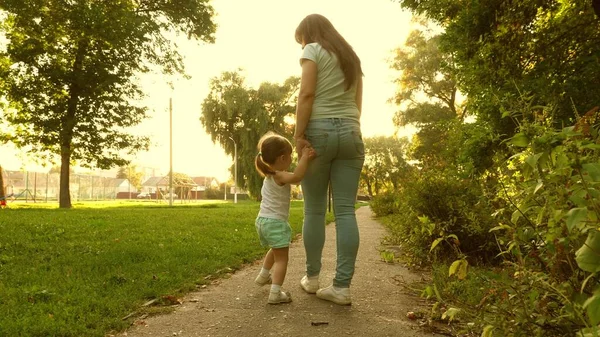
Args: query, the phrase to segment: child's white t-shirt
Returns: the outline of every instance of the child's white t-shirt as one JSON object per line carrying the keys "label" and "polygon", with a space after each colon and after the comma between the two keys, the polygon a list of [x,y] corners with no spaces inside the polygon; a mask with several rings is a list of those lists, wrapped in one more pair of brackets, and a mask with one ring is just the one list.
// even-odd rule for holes
{"label": "child's white t-shirt", "polygon": [[286,184],[280,187],[270,174],[264,179],[261,191],[262,199],[258,216],[262,217],[287,221],[289,216],[289,212],[291,195],[291,184]]}

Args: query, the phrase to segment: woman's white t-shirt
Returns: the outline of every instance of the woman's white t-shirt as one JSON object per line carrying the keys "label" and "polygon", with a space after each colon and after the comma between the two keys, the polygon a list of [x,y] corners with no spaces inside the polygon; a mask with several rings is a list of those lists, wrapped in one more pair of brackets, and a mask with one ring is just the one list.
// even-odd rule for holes
{"label": "woman's white t-shirt", "polygon": [[305,59],[315,62],[317,66],[317,82],[312,110],[310,119],[337,118],[347,118],[359,121],[360,115],[356,102],[356,86],[352,86],[349,90],[345,90],[345,76],[334,53],[330,53],[326,50],[318,43],[310,43],[305,45],[300,60],[300,64]]}

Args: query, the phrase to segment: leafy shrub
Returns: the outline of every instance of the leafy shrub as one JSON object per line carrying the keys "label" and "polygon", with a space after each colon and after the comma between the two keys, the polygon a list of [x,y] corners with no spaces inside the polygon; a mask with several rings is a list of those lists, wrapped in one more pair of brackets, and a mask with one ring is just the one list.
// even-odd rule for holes
{"label": "leafy shrub", "polygon": [[[504,146],[509,155],[497,154],[491,167],[486,163],[476,165],[478,174],[465,175],[463,171],[451,167],[450,162],[426,163],[417,174],[401,183],[402,189],[394,194],[378,196],[373,204],[376,214],[387,214],[384,221],[391,231],[390,237],[405,245],[405,250],[415,258],[426,259],[430,249],[435,248],[430,256],[435,262],[445,262],[438,257],[459,258],[447,269],[434,268],[434,284],[426,288],[425,295],[446,303],[433,308],[448,308],[449,303],[459,306],[437,314],[442,317],[468,316],[473,324],[467,330],[477,330],[483,337],[562,336],[600,337],[600,171],[600,144],[598,115],[588,113],[573,126],[556,130],[545,109],[535,108],[536,112],[528,121],[521,114],[519,130]],[[481,272],[467,273],[468,261],[491,262],[502,271],[502,277],[490,277]]]}
{"label": "leafy shrub", "polygon": [[397,192],[387,191],[387,192],[379,194],[372,199],[370,203],[370,207],[376,215],[381,217],[396,213],[400,213],[398,208],[399,204],[398,199],[399,196]]}
{"label": "leafy shrub", "polygon": [[215,200],[222,199],[224,198],[223,189],[207,188],[205,191],[205,197],[206,199]]}
{"label": "leafy shrub", "polygon": [[[550,119],[539,118],[531,122],[522,121],[518,133],[506,143],[513,154],[508,160],[499,162],[480,179],[483,193],[488,196],[488,204],[495,207],[494,216],[498,225],[490,230],[496,237],[496,243],[502,250],[500,254],[503,277],[484,277],[480,271],[465,274],[462,281],[434,269],[434,285],[427,288],[426,295],[434,294],[439,302],[451,303],[459,308],[449,308],[454,316],[457,311],[468,315],[483,337],[566,336],[592,337],[600,335],[600,243],[600,139],[598,135],[598,124],[580,121],[574,126],[555,130]],[[473,291],[480,283],[485,284],[478,300]]]}
{"label": "leafy shrub", "polygon": [[490,285],[499,291],[487,299],[478,318],[485,323],[490,336],[597,336],[600,332],[598,325],[600,321],[600,283],[596,275],[600,270],[600,237],[598,233],[600,212],[600,148],[598,132],[594,127],[585,129],[577,125],[558,130],[551,127],[548,120],[521,124],[520,131],[508,142],[515,153],[504,165],[499,165],[494,173],[504,190],[503,198],[507,207],[498,209],[496,215],[501,224],[492,230],[498,235],[498,243],[503,249],[502,253],[506,266],[513,276],[509,282]]}
{"label": "leafy shrub", "polygon": [[494,220],[490,215],[493,211],[488,203],[482,202],[483,192],[478,183],[458,177],[456,173],[434,169],[428,169],[420,172],[410,179],[403,181],[401,193],[388,193],[375,197],[372,203],[373,210],[379,216],[390,215],[385,222],[396,240],[405,244],[405,251],[409,253],[413,259],[427,259],[431,245],[438,238],[453,234],[460,239],[440,245],[436,253],[438,257],[451,258],[457,257],[456,246],[460,247],[460,251],[481,261],[491,261],[499,252],[493,236],[489,231],[494,225]]}

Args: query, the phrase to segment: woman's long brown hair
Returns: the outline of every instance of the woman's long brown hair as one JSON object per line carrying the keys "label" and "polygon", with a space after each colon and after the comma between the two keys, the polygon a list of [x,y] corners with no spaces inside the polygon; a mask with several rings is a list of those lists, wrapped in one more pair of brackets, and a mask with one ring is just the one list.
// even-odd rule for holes
{"label": "woman's long brown hair", "polygon": [[359,76],[363,76],[360,59],[349,44],[334,27],[328,19],[321,15],[317,14],[311,14],[304,18],[296,29],[295,36],[296,41],[301,44],[303,40],[307,44],[317,42],[326,50],[331,53],[335,54],[339,62],[345,77],[345,90],[349,90],[352,86],[356,84]]}

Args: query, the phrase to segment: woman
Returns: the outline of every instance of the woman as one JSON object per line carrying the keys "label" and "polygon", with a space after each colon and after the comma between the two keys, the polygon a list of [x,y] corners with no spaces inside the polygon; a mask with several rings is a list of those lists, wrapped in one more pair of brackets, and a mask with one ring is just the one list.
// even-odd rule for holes
{"label": "woman", "polygon": [[[359,242],[359,235],[354,206],[357,193],[360,174],[364,161],[364,145],[360,128],[362,97],[362,72],[360,60],[352,48],[323,15],[311,14],[301,21],[295,33],[296,41],[302,45],[303,51],[300,61],[302,69],[301,83],[296,114],[296,128],[294,136],[298,153],[306,146],[312,146],[317,155],[310,164],[301,184],[305,202],[303,237],[306,254],[306,274],[301,281],[302,288],[309,293],[316,293],[319,298],[343,305],[351,304],[350,286],[354,271]],[[319,274],[321,270],[321,259],[325,238],[325,219],[328,186],[331,186],[336,225],[337,245],[337,262],[336,273],[332,286],[319,289]]]}

